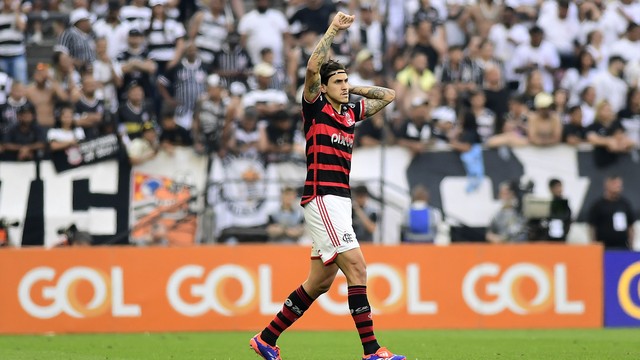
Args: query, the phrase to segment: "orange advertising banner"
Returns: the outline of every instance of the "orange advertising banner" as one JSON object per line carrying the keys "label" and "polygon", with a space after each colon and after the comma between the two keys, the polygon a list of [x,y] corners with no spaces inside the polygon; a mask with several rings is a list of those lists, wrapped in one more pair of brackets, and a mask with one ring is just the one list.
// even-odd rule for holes
{"label": "orange advertising banner", "polygon": [[[0,251],[0,334],[34,333],[180,331],[223,330],[258,330],[264,327],[280,309],[286,296],[304,281],[309,265],[309,248],[294,246],[247,245],[234,247],[212,246],[177,248],[127,248],[123,247],[39,249],[7,249]],[[573,328],[602,326],[602,248],[598,246],[530,245],[454,245],[447,247],[417,245],[391,247],[363,246],[368,265],[368,292],[377,329],[441,328]],[[339,275],[331,290],[316,300],[312,307],[293,327],[299,329],[351,329],[353,325],[347,305],[345,277]]]}

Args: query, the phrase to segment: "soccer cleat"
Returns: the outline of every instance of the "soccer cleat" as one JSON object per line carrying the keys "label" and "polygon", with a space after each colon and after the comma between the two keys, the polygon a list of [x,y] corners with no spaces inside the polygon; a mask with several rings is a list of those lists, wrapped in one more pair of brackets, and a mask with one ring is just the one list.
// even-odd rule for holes
{"label": "soccer cleat", "polygon": [[259,355],[263,358],[267,360],[283,360],[280,356],[280,350],[278,346],[272,346],[263,341],[260,337],[260,332],[251,339],[249,344],[252,349]]}
{"label": "soccer cleat", "polygon": [[361,359],[364,360],[406,360],[406,357],[403,355],[395,355],[390,352],[387,348],[383,347],[382,347],[377,350],[375,354],[366,355]]}

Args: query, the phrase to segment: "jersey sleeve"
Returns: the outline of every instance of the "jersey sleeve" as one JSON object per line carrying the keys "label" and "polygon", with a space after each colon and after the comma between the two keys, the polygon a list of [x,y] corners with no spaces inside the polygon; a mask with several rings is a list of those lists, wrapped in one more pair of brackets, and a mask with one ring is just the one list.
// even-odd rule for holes
{"label": "jersey sleeve", "polygon": [[305,99],[304,93],[301,95],[302,99],[302,106],[303,122],[312,121],[321,110],[324,102],[322,95],[320,93],[310,102]]}
{"label": "jersey sleeve", "polygon": [[354,117],[357,123],[358,122],[364,120],[365,120],[365,103],[363,98],[355,103],[355,106],[353,107]]}

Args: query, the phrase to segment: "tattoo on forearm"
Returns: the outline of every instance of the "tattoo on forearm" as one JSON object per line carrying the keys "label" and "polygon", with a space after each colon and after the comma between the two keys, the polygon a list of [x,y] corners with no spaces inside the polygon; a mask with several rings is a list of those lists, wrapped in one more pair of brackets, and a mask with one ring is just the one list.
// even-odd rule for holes
{"label": "tattoo on forearm", "polygon": [[331,47],[334,38],[337,33],[337,29],[330,27],[328,31],[325,34],[317,45],[313,52],[311,56],[315,59],[318,70],[325,61]]}
{"label": "tattoo on forearm", "polygon": [[357,86],[352,88],[350,92],[354,94],[363,96],[369,99],[377,99],[379,100],[387,98],[392,98],[391,90],[386,88],[380,87],[370,86],[372,87],[365,87]]}
{"label": "tattoo on forearm", "polygon": [[365,100],[365,117],[369,117],[373,115],[382,109],[390,103],[389,101],[383,100],[372,99],[369,99]]}
{"label": "tattoo on forearm", "polygon": [[[320,92],[320,88],[321,82],[319,78],[317,80],[309,86],[309,93],[314,94],[318,94],[316,93]],[[310,98],[309,100],[311,100]]]}

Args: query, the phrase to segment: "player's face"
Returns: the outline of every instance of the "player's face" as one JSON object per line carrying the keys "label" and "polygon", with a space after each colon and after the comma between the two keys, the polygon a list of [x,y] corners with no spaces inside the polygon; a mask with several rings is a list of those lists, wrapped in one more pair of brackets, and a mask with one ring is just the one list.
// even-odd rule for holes
{"label": "player's face", "polygon": [[328,99],[332,100],[339,103],[344,104],[348,103],[349,99],[349,90],[348,77],[346,73],[340,73],[330,77],[327,84],[322,86],[322,90]]}

